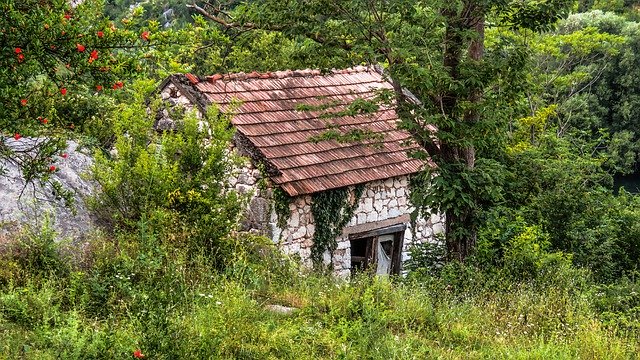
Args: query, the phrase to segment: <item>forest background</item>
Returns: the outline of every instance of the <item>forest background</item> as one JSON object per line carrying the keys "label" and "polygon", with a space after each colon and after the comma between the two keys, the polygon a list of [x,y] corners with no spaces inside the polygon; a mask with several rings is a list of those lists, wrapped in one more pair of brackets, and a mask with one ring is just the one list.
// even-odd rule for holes
{"label": "forest background", "polygon": [[[0,259],[0,357],[14,358],[324,358],[633,358],[638,352],[640,285],[636,279],[640,249],[640,204],[632,181],[620,189],[621,181],[637,178],[640,149],[639,118],[640,12],[634,3],[621,1],[569,2],[506,2],[342,1],[261,1],[216,3],[183,1],[85,1],[76,6],[56,1],[9,1],[1,5],[0,111],[1,159],[19,164],[26,179],[47,185],[64,201],[71,197],[51,176],[65,150],[65,140],[75,140],[96,157],[91,177],[103,187],[91,206],[106,227],[79,251],[77,245],[56,241],[55,228],[29,229],[6,236]],[[245,199],[224,189],[223,179],[234,165],[224,152],[232,135],[227,116],[211,111],[206,120],[213,134],[206,147],[193,114],[175,114],[184,124],[175,134],[153,134],[148,108],[162,105],[148,99],[159,82],[172,73],[208,74],[310,68],[329,69],[374,63],[383,65],[397,83],[421,99],[422,106],[405,108],[404,125],[422,142],[431,137],[420,121],[438,125],[440,140],[460,153],[473,151],[473,164],[442,156],[442,172],[418,177],[412,186],[414,203],[420,210],[460,211],[463,226],[441,245],[416,247],[405,279],[382,279],[359,276],[347,281],[298,268],[295,261],[283,257],[263,238],[235,233]],[[19,151],[7,144],[37,137],[43,140],[33,149]],[[458,239],[471,246],[465,256],[451,255]],[[297,308],[292,314],[273,313],[266,304]],[[456,73],[447,52],[458,42]],[[442,111],[432,106],[453,98],[459,100]],[[482,57],[472,54],[481,41]]]}

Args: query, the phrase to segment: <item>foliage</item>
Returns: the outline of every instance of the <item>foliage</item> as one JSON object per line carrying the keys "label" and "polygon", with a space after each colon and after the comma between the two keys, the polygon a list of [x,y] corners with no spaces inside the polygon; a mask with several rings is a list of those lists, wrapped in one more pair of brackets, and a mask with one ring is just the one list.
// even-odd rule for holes
{"label": "foliage", "polygon": [[[269,240],[256,237],[238,238],[230,266],[222,273],[213,272],[205,257],[187,261],[186,254],[141,221],[133,231],[110,238],[97,237],[92,240],[85,264],[61,276],[33,277],[22,285],[8,284],[0,286],[0,347],[7,358],[127,358],[138,349],[148,358],[289,358],[294,359],[447,357],[455,359],[515,357],[631,359],[637,352],[637,318],[633,318],[635,282],[630,281],[613,290],[579,284],[578,274],[553,285],[493,279],[491,275],[462,264],[448,264],[441,277],[411,278],[399,282],[364,276],[345,281],[301,272],[269,248]],[[296,310],[290,314],[278,314],[264,305],[294,306]],[[611,319],[624,317],[627,321],[619,324]],[[597,296],[597,306],[590,305]],[[502,288],[492,287],[500,281]]]}
{"label": "foliage", "polygon": [[158,110],[148,111],[143,100],[130,105],[121,105],[115,123],[118,135],[115,144],[114,157],[98,152],[92,176],[101,186],[102,191],[96,197],[94,207],[103,221],[119,228],[130,228],[143,219],[149,219],[176,236],[175,241],[183,241],[195,253],[203,251],[222,260],[226,246],[224,242],[228,234],[237,224],[242,202],[236,193],[230,190],[225,175],[231,171],[234,161],[228,153],[228,145],[232,135],[227,125],[228,119],[212,110],[200,120],[192,113],[184,114],[184,110],[173,109],[170,115],[177,125],[176,131],[157,134],[153,129],[153,116]]}
{"label": "foliage", "polygon": [[277,216],[277,223],[278,227],[284,229],[291,215],[290,205],[293,199],[281,188],[277,186],[273,188],[273,199],[274,209]]}
{"label": "foliage", "polygon": [[[569,4],[563,0],[542,4],[535,2],[508,2],[488,3],[471,1],[426,3],[419,1],[352,1],[336,3],[324,1],[291,1],[284,12],[282,2],[265,0],[249,3],[230,9],[210,7],[201,12],[208,18],[232,31],[251,30],[273,31],[282,34],[294,42],[311,42],[311,46],[301,46],[299,53],[309,68],[338,68],[364,63],[382,65],[393,86],[397,108],[403,124],[438,165],[438,171],[422,178],[423,182],[413,188],[416,198],[426,199],[417,204],[417,210],[447,212],[447,240],[449,256],[464,258],[473,250],[477,212],[496,194],[493,187],[500,179],[490,179],[496,172],[476,168],[476,159],[485,157],[484,151],[494,151],[501,139],[485,135],[499,132],[509,116],[508,103],[521,88],[519,79],[523,66],[522,45],[513,52],[514,44],[506,38],[492,43],[490,62],[483,59],[485,18],[514,30],[525,29],[537,31],[548,28],[563,15]],[[481,165],[495,168],[489,161],[477,161]],[[430,125],[437,127],[437,145]],[[507,62],[513,71],[503,71]],[[413,95],[409,97],[403,89],[409,90]]]}
{"label": "foliage", "polygon": [[315,227],[311,257],[315,267],[321,267],[323,262],[323,256],[326,251],[331,257],[337,246],[336,238],[341,234],[343,229],[352,217],[359,204],[359,200],[364,190],[364,184],[360,184],[351,189],[347,187],[327,190],[312,194],[311,212],[313,216]]}

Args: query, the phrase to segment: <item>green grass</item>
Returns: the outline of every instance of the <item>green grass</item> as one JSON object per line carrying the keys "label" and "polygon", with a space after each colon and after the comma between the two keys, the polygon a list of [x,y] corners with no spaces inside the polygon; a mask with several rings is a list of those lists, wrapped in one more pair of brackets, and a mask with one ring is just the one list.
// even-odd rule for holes
{"label": "green grass", "polygon": [[[0,280],[0,359],[107,359],[130,358],[138,347],[148,359],[533,359],[636,359],[639,350],[636,326],[619,326],[613,321],[604,321],[603,312],[593,305],[591,288],[580,289],[558,285],[543,286],[514,282],[498,290],[479,286],[472,291],[461,291],[436,278],[393,280],[363,276],[347,281],[306,273],[278,256],[256,238],[248,239],[252,246],[240,245],[224,270],[214,270],[207,266],[206,257],[192,257],[147,235],[125,235],[114,240],[96,239],[93,252],[85,261],[65,271],[32,268],[34,263],[60,264],[54,261],[24,261],[24,253],[7,251],[0,265],[11,263]],[[287,315],[275,313],[264,308],[268,304],[291,306],[299,310]],[[52,252],[39,252],[53,257]]]}

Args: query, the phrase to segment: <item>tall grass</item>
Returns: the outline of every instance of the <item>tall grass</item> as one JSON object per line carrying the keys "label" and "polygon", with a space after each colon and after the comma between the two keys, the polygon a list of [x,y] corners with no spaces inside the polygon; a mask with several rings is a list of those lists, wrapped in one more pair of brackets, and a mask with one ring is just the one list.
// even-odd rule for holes
{"label": "tall grass", "polygon": [[[424,277],[403,279],[375,278],[364,275],[346,281],[305,272],[277,253],[264,239],[257,237],[238,237],[228,266],[223,270],[213,270],[205,254],[193,257],[147,230],[132,234],[121,234],[111,238],[97,237],[90,245],[92,251],[79,263],[68,267],[68,262],[55,261],[62,254],[46,238],[30,235],[28,246],[6,251],[0,260],[4,280],[0,289],[0,359],[98,359],[131,358],[137,348],[149,359],[552,359],[634,359],[640,349],[637,340],[637,321],[626,308],[617,308],[602,298],[608,296],[604,290],[588,284],[576,286],[576,281],[552,282],[543,284],[512,281],[496,287],[487,278],[470,281],[463,287],[442,277]],[[296,308],[287,314],[272,311],[266,306],[274,304]],[[626,316],[627,323],[619,325],[612,315]],[[31,254],[28,261],[19,261],[27,250]]]}

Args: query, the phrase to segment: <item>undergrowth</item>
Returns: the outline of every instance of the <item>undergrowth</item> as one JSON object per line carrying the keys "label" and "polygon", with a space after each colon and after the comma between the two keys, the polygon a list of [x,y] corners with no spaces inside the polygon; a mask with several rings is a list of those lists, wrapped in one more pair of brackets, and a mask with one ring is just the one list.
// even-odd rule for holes
{"label": "undergrowth", "polygon": [[[16,236],[16,246],[5,251],[1,258],[2,279],[0,296],[0,358],[57,359],[131,358],[138,348],[148,359],[414,359],[435,358],[454,359],[539,358],[623,359],[636,357],[638,351],[637,284],[631,279],[617,286],[600,287],[581,281],[559,275],[553,282],[517,281],[512,278],[496,279],[496,274],[485,274],[462,265],[448,265],[437,275],[415,272],[405,279],[373,278],[363,275],[346,281],[305,272],[280,255],[266,239],[255,236],[237,236],[228,264],[224,269],[214,269],[209,262],[207,253],[188,256],[183,248],[174,245],[140,221],[136,231],[95,237],[89,244],[85,255],[73,263],[58,261],[67,251],[50,242],[46,235],[25,234]],[[278,305],[295,308],[291,314],[275,313],[266,305]]]}

